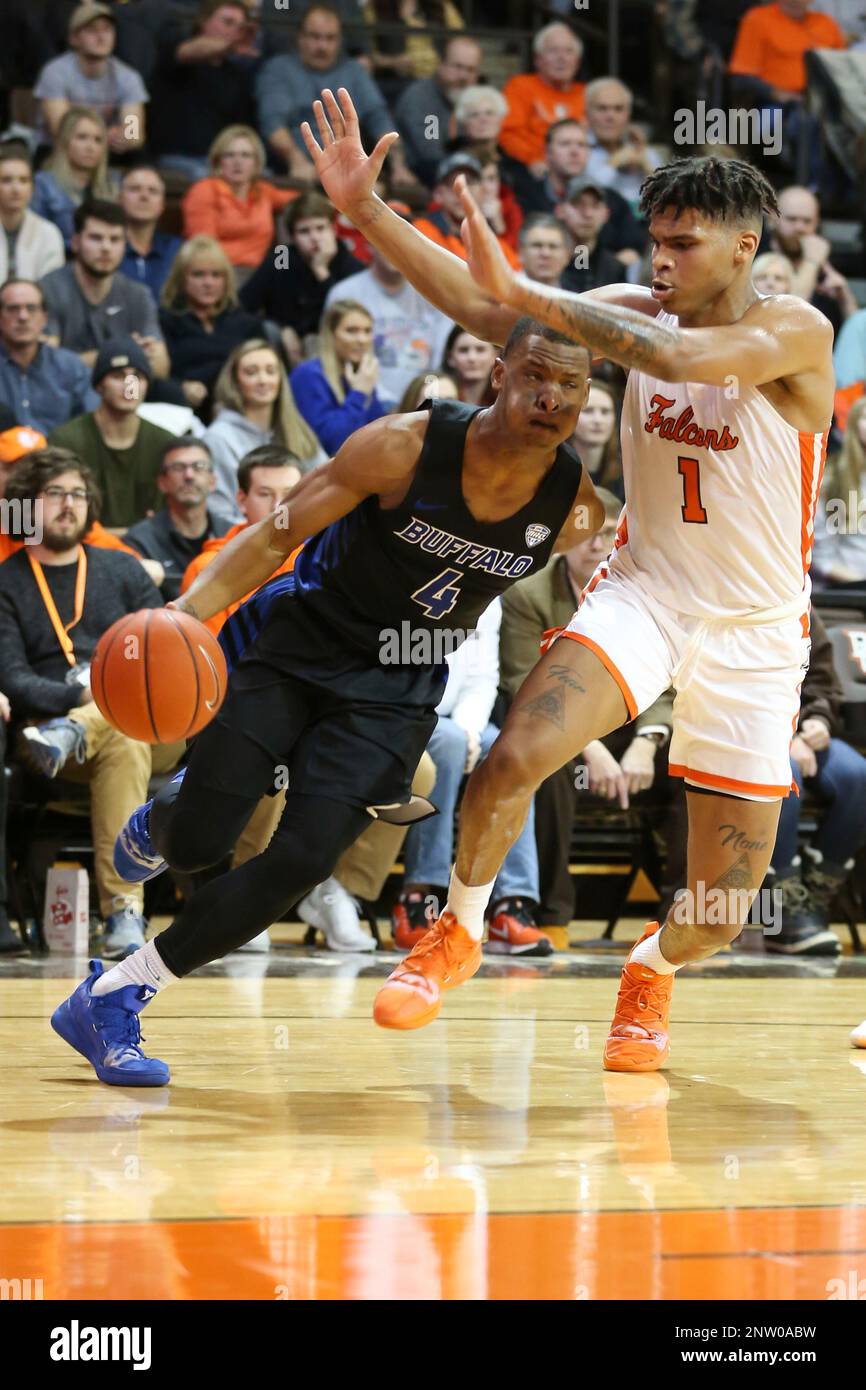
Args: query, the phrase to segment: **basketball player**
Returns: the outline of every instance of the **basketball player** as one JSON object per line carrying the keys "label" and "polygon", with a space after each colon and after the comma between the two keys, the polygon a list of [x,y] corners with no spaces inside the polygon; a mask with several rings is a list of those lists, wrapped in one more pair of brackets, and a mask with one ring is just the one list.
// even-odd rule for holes
{"label": "basketball player", "polygon": [[[170,1079],[166,1063],[146,1057],[140,1049],[139,1011],[159,989],[249,941],[323,880],[378,811],[384,818],[411,819],[410,782],[436,723],[450,642],[441,642],[443,627],[453,639],[470,630],[494,597],[603,524],[603,508],[574,451],[567,445],[588,392],[589,353],[571,339],[525,318],[517,321],[492,375],[497,400],[488,410],[455,401],[434,401],[429,409],[384,418],[355,432],[329,463],[304,476],[278,513],[240,532],[174,605],[204,621],[265,584],[226,624],[219,635],[233,668],[224,705],[194,743],[186,772],[131,816],[117,840],[115,863],[125,879],[144,882],[169,864],[187,873],[214,864],[230,851],[263,795],[288,783],[285,812],[265,852],[196,891],[169,929],[104,975],[101,961],[52,1018],[54,1029],[92,1063],[100,1080],[119,1085],[163,1085]],[[291,574],[267,581],[289,553],[308,537]],[[450,939],[442,938],[439,976],[447,977]],[[481,942],[457,972],[478,969]],[[393,664],[395,632],[406,644],[399,663]]]}
{"label": "basketball player", "polygon": [[314,105],[321,145],[306,125],[304,138],[330,200],[435,304],[481,338],[500,343],[518,314],[528,313],[630,370],[621,423],[626,501],[611,559],[592,578],[576,616],[527,679],[487,760],[473,773],[464,799],[456,864],[446,908],[436,925],[390,977],[377,996],[374,1017],[383,1027],[418,1028],[437,1016],[443,990],[469,977],[476,965],[485,908],[496,873],[519,832],[535,788],[587,744],[647,707],[672,683],[677,690],[669,771],[686,779],[689,811],[688,890],[661,925],[651,922],[626,963],[603,1062],[616,1071],[655,1070],[668,1058],[670,998],[674,974],[684,964],[709,957],[738,935],[769,865],[782,798],[791,788],[789,746],[809,651],[808,612],[812,528],[833,405],[832,331],[827,319],[800,298],[758,295],[750,280],[764,214],[777,212],[774,191],[756,168],[739,160],[685,159],[656,170],[642,185],[642,206],[653,242],[653,287],[611,286],[580,295],[530,282],[507,267],[483,216],[463,183],[464,241],[470,268],[416,233],[373,195],[372,186],[396,134],[384,136],[367,159],[349,94],[341,88],[339,104],[329,91]]}

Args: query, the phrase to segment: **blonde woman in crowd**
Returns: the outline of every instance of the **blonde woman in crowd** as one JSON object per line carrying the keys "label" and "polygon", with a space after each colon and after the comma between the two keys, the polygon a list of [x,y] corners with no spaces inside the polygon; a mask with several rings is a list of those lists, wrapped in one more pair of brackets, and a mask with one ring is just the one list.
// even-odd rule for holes
{"label": "blonde woman in crowd", "polygon": [[292,190],[282,190],[262,178],[265,162],[265,150],[257,133],[249,126],[237,124],[224,128],[210,146],[209,157],[210,176],[193,183],[185,194],[182,205],[185,237],[208,235],[220,243],[233,266],[250,271],[258,265],[275,241],[275,215],[298,195]]}
{"label": "blonde woman in crowd", "polygon": [[373,348],[373,323],[369,311],[358,302],[346,299],[333,302],[323,314],[319,343],[319,356],[303,363],[294,369],[290,379],[298,409],[330,455],[334,454],[355,430],[385,414],[387,409],[378,395],[379,363]]}
{"label": "blonde woman in crowd", "polygon": [[241,459],[252,450],[266,444],[281,445],[297,458],[305,472],[326,458],[317,438],[298,411],[283,365],[275,349],[260,337],[245,342],[231,352],[217,379],[213,393],[214,421],[203,436],[212,453],[217,486],[210,500],[214,511],[234,521],[243,519],[235,499],[238,489],[237,470]]}
{"label": "blonde woman in crowd", "polygon": [[117,188],[108,171],[108,137],[105,122],[97,113],[83,106],[71,106],[61,120],[52,152],[35,178],[31,211],[57,225],[68,247],[74,234],[73,220],[75,211],[85,199],[114,199]]}
{"label": "blonde woman in crowd", "polygon": [[171,361],[171,376],[181,383],[185,399],[204,418],[208,416],[211,389],[227,357],[238,345],[261,334],[261,320],[239,307],[232,266],[220,244],[209,236],[195,236],[183,245],[175,258],[160,297],[160,322]]}

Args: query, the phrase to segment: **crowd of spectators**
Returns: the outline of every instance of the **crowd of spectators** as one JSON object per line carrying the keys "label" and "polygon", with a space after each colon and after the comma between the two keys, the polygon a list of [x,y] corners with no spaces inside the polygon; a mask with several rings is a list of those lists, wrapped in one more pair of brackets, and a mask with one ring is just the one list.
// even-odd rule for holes
{"label": "crowd of spectators", "polygon": [[[492,83],[490,40],[478,41],[451,0],[300,0],[288,13],[264,0],[130,0],[126,3],[11,1],[0,22],[6,88],[29,89],[29,118],[13,117],[0,142],[0,470],[7,497],[46,505],[53,519],[40,546],[0,535],[0,730],[43,777],[80,777],[90,786],[99,906],[114,950],[140,943],[143,902],[114,879],[107,842],[142,795],[154,767],[171,770],[184,750],[149,751],[111,730],[94,707],[85,670],[98,636],[122,612],[170,601],[237,531],[281,503],[291,487],[365,423],[439,395],[489,405],[495,350],[438,311],[327,202],[299,132],[322,88],[350,90],[368,147],[394,128],[402,137],[387,157],[378,192],[424,235],[463,257],[456,176],[464,175],[509,261],[537,281],[578,292],[624,280],[648,283],[648,234],[637,210],[642,179],[677,151],[668,131],[645,119],[653,94],[589,66],[580,34],[566,19],[544,23],[532,37],[528,69]],[[847,170],[825,185],[813,159],[805,186],[794,183],[791,150],[807,126],[805,52],[866,45],[862,7],[842,1],[665,0],[658,21],[671,59],[699,73],[723,72],[731,95],[785,112],[785,146],[776,171],[780,218],[767,224],[753,276],[759,292],[797,294],[824,312],[837,334],[838,407],[816,530],[814,577],[819,588],[866,587],[866,525],[836,527],[827,498],[866,504],[866,316],[821,230],[821,194],[855,191]],[[606,501],[607,528],[513,591],[489,614],[470,669],[457,655],[423,773],[443,814],[407,836],[405,885],[393,918],[398,941],[411,946],[448,876],[453,813],[463,776],[495,738],[494,707],[512,695],[534,660],[540,630],[563,622],[609,541],[624,494],[618,428],[624,373],[601,363],[572,441]],[[540,790],[534,816],[504,867],[494,898],[490,942],[535,955],[550,949],[541,927],[567,924],[574,906],[568,867],[568,832],[576,795],[597,795],[620,805],[657,793],[664,777],[672,696],[623,731],[578,753],[589,780],[579,793],[571,767]],[[840,838],[830,811],[812,868],[800,866],[794,810],[788,810],[773,867],[803,926],[783,949],[833,953],[828,886],[866,835],[866,823]],[[864,762],[839,737],[839,696],[824,643],[792,751],[795,776],[829,800],[862,797]],[[312,894],[303,917],[333,944],[366,949],[353,882],[383,883],[400,841],[379,830],[374,853]],[[246,855],[273,829],[273,803],[248,835]],[[15,943],[0,901],[0,949]],[[703,152],[752,159],[758,152],[721,146]]]}

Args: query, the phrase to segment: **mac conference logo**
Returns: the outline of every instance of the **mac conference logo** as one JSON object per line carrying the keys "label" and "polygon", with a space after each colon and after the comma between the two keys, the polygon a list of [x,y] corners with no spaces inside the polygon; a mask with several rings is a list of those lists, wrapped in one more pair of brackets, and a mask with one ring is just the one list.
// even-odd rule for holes
{"label": "mac conference logo", "polygon": [[550,534],[550,528],[542,524],[531,524],[526,528],[525,537],[526,544],[531,548],[540,544],[546,540]]}

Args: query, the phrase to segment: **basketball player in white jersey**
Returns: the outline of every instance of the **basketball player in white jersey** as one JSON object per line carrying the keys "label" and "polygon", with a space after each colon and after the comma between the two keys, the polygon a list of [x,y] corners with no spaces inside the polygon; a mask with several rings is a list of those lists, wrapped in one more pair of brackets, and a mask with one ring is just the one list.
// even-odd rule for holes
{"label": "basketball player in white jersey", "polygon": [[[538,784],[584,748],[651,704],[671,683],[677,691],[669,770],[686,780],[689,807],[688,890],[662,924],[651,923],[627,960],[603,1064],[616,1071],[654,1071],[667,1059],[670,998],[675,971],[718,951],[738,935],[769,865],[782,798],[792,789],[789,750],[808,653],[811,536],[834,398],[831,324],[805,301],[789,296],[761,297],[750,280],[764,214],[776,212],[774,191],[757,169],[741,161],[691,157],[656,170],[642,185],[642,206],[653,242],[653,287],[611,286],[579,296],[532,282],[510,269],[474,200],[463,185],[465,264],[417,234],[371,193],[393,135],[383,137],[369,159],[364,155],[349,95],[341,89],[339,106],[329,92],[315,108],[321,149],[307,127],[305,138],[327,193],[434,304],[481,338],[501,344],[516,315],[532,315],[630,370],[621,424],[626,502],[614,551],[589,584],[579,610],[524,683],[497,742],[470,780],[463,803],[456,865],[444,914],[378,993],[374,1014],[381,1026],[414,1029],[437,1016],[443,992],[475,972],[484,910],[501,862],[519,833]],[[448,942],[448,965],[430,970],[431,946]],[[554,415],[560,404],[551,391],[547,409]]]}

